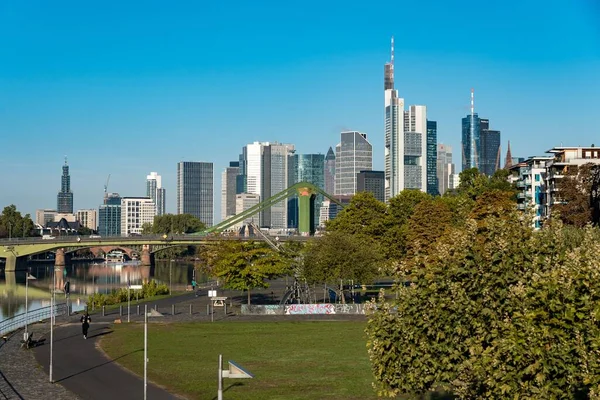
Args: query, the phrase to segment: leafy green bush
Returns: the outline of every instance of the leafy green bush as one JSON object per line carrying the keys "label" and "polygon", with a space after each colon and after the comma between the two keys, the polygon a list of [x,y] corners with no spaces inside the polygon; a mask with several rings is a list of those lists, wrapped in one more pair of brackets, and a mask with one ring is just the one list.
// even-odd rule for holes
{"label": "leafy green bush", "polygon": [[150,298],[155,296],[168,294],[169,290],[168,286],[164,284],[158,284],[153,280],[143,284],[141,292],[136,292],[132,291],[128,294],[128,290],[125,288],[114,290],[108,294],[95,293],[88,297],[88,307],[99,308],[106,305],[110,305],[122,303],[128,301],[128,296],[130,294],[132,298],[139,299]]}
{"label": "leafy green bush", "polygon": [[[589,227],[581,231],[581,241],[575,244],[568,242],[574,233],[557,224],[533,233],[528,221],[516,213],[507,211],[500,213],[482,213],[475,219],[468,219],[464,227],[454,227],[421,252],[417,249],[411,258],[404,259],[396,268],[396,277],[400,282],[411,281],[411,286],[399,285],[396,289],[399,298],[392,304],[380,300],[377,311],[370,317],[367,329],[369,352],[379,394],[392,397],[401,394],[422,394],[436,390],[449,391],[462,399],[501,398],[540,399],[600,399],[600,243],[597,229]],[[488,207],[481,201],[482,211]]]}

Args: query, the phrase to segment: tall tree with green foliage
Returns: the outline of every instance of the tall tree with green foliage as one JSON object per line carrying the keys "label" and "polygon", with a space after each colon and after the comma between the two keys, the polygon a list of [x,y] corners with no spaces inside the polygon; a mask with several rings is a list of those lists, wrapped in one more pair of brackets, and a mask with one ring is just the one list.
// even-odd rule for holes
{"label": "tall tree with green foliage", "polygon": [[17,209],[15,205],[11,205],[5,207],[0,215],[0,238],[6,238],[10,236],[14,238],[19,237],[28,237],[32,235],[34,228],[34,224],[29,214],[22,216],[20,212]]}
{"label": "tall tree with green foliage", "polygon": [[[493,191],[478,198],[471,216],[464,225],[446,229],[427,250],[404,259],[394,273],[398,281],[410,280],[411,286],[399,285],[395,288],[398,298],[392,304],[381,299],[376,310],[370,317],[367,329],[369,352],[379,394],[392,397],[401,394],[422,394],[437,390],[452,393],[462,399],[486,398],[561,399],[600,398],[600,262],[596,256],[600,251],[599,230],[587,228],[578,244],[568,240],[573,234],[559,224],[549,225],[539,232],[532,231],[528,221],[512,207],[504,207],[505,198]],[[497,202],[499,211],[486,207],[489,202]]]}
{"label": "tall tree with green foliage", "polygon": [[375,277],[380,276],[380,269],[383,265],[383,254],[377,242],[368,238],[343,232],[334,231],[326,233],[323,237],[313,239],[307,245],[304,251],[304,256],[302,261],[301,274],[309,283],[327,283],[337,288],[341,281],[352,280],[356,283],[369,284]]}
{"label": "tall tree with green foliage", "polygon": [[578,227],[582,227],[589,223],[598,223],[598,217],[594,218],[594,210],[598,208],[598,194],[596,193],[598,185],[598,174],[600,170],[600,166],[589,163],[579,166],[568,166],[564,177],[558,181],[557,186],[556,201],[552,207],[552,214],[559,215],[560,220],[564,223]]}
{"label": "tall tree with green foliage", "polygon": [[175,234],[188,234],[202,231],[207,228],[204,223],[194,216],[190,214],[166,214],[159,216],[155,216],[152,224],[145,224],[143,227],[143,234],[164,234],[168,235]]}
{"label": "tall tree with green foliage", "polygon": [[212,274],[223,282],[224,287],[236,290],[247,291],[247,302],[251,305],[251,289],[269,287],[268,280],[284,275],[290,271],[290,260],[285,258],[281,253],[261,243],[242,241],[224,240],[214,247],[210,259]]}
{"label": "tall tree with green foliage", "polygon": [[385,235],[386,229],[385,222],[387,208],[385,204],[377,200],[371,192],[360,192],[353,196],[349,204],[332,220],[326,222],[326,231],[331,232],[336,231],[351,234],[366,235],[372,238],[381,238]]}

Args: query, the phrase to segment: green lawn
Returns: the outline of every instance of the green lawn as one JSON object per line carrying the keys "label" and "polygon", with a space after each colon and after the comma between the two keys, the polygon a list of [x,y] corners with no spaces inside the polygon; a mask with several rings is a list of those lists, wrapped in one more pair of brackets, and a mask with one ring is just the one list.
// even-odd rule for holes
{"label": "green lawn", "polygon": [[[216,399],[218,353],[223,354],[224,369],[230,359],[253,374],[255,379],[224,379],[225,399],[276,399],[372,399],[376,397],[371,385],[372,377],[366,347],[365,322],[338,321],[332,322],[268,322],[239,322],[160,324],[153,323],[148,325],[148,378],[153,381],[191,399]],[[113,333],[103,337],[101,345],[111,358],[138,374],[143,375],[143,324],[116,324]]]}

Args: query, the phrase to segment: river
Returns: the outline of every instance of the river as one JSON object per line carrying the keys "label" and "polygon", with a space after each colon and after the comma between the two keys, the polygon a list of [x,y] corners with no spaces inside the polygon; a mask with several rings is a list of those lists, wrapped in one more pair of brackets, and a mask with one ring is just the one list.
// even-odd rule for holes
{"label": "river", "polygon": [[[126,287],[128,276],[131,285],[140,285],[144,282],[152,279],[171,286],[173,292],[184,291],[191,282],[195,268],[193,262],[157,261],[153,267],[146,267],[124,263],[94,263],[79,262],[62,268],[62,272],[58,273],[56,277],[56,288],[62,290],[65,282],[69,281],[70,289],[70,296],[74,311],[84,309],[87,297],[95,293],[109,293],[114,290]],[[18,314],[25,312],[26,274],[25,269],[14,272],[7,272],[0,269],[0,321]],[[30,311],[50,305],[50,295],[53,282],[53,271],[55,266],[51,263],[29,262],[27,266],[33,279],[29,279],[27,291],[28,307]],[[200,283],[208,281],[206,276],[198,274],[196,280]],[[56,295],[65,297],[62,293]]]}

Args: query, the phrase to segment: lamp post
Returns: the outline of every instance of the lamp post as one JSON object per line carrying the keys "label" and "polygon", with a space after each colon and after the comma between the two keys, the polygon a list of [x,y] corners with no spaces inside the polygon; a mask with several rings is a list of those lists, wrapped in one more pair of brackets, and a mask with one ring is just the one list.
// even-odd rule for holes
{"label": "lamp post", "polygon": [[29,268],[27,268],[26,275],[26,294],[25,315],[25,340],[28,341],[28,290],[28,281],[31,279],[37,279],[33,276],[29,274]]}
{"label": "lamp post", "polygon": [[170,260],[169,267],[169,296],[172,296],[172,264],[174,260]]}
{"label": "lamp post", "polygon": [[49,375],[49,379],[50,383],[53,383],[53,330],[55,318],[55,309],[56,301],[55,297],[56,277],[56,267],[54,267],[53,274],[53,282],[51,298],[51,317],[50,322],[51,326],[50,333],[50,354]]}

